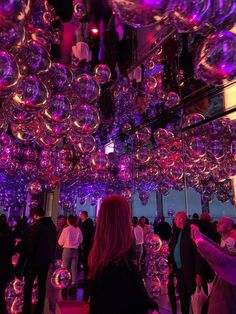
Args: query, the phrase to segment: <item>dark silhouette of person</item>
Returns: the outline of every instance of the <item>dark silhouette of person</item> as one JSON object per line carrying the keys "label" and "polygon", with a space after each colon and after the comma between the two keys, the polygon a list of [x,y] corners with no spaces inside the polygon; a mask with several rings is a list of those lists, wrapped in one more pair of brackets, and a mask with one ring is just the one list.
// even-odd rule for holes
{"label": "dark silhouette of person", "polygon": [[8,282],[10,282],[13,278],[13,268],[11,258],[12,260],[12,256],[14,253],[14,238],[12,233],[11,232],[5,219],[0,219],[0,313],[3,314],[7,313],[4,295],[5,290]]}
{"label": "dark silhouette of person", "polygon": [[44,211],[40,209],[36,209],[34,217],[35,221],[27,230],[21,242],[19,243],[17,248],[24,260],[21,264],[22,268],[21,270],[25,278],[24,295],[24,300],[23,313],[27,314],[31,313],[31,301],[33,285],[36,278],[38,282],[38,300],[36,307],[35,314],[42,314],[43,312],[46,290],[46,280],[49,267],[54,258],[56,243],[56,228],[50,217],[44,217]]}
{"label": "dark silhouette of person", "polygon": [[162,240],[169,241],[169,240],[171,236],[171,226],[165,221],[165,217],[163,216],[159,218],[161,220],[156,226],[154,223],[154,233],[159,235]]}
{"label": "dark silhouette of person", "polygon": [[90,218],[88,218],[88,212],[86,211],[81,211],[80,213],[80,217],[82,221],[81,225],[80,226],[83,236],[82,249],[82,263],[84,267],[84,270],[86,277],[88,273],[88,258],[92,245],[94,233],[94,227],[93,220]]}

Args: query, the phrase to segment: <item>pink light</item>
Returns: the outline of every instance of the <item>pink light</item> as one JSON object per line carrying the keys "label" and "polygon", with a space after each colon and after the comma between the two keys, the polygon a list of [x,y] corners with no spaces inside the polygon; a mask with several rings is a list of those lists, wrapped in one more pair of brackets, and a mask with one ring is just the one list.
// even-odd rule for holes
{"label": "pink light", "polygon": [[94,27],[91,28],[91,32],[93,35],[97,35],[99,32],[98,28]]}

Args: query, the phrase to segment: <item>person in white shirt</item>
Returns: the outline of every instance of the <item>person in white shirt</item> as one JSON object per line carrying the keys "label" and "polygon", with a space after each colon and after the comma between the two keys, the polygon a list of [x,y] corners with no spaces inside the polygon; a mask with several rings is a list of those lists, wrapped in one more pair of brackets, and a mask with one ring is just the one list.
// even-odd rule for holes
{"label": "person in white shirt", "polygon": [[231,218],[224,216],[225,217],[221,217],[218,221],[217,228],[217,232],[220,234],[221,238],[221,242],[220,246],[223,247],[227,247],[227,243],[225,242],[229,242],[226,240],[230,237],[230,233],[234,224],[234,222]]}
{"label": "person in white shirt", "polygon": [[135,236],[136,254],[136,261],[139,271],[141,271],[141,261],[143,253],[143,249],[144,237],[143,229],[142,227],[138,225],[138,219],[137,217],[133,217],[132,220],[134,236]]}
{"label": "person in white shirt", "polygon": [[234,229],[232,229],[230,233],[228,238],[225,240],[226,246],[229,252],[230,251],[232,253],[236,253],[236,230]]}
{"label": "person in white shirt", "polygon": [[58,244],[63,247],[62,259],[62,263],[64,267],[68,269],[71,273],[72,277],[72,286],[76,287],[77,272],[77,268],[78,260],[79,256],[78,249],[83,240],[83,236],[81,231],[79,227],[77,227],[77,217],[70,215],[67,219],[68,226],[64,228],[62,232],[58,241]]}

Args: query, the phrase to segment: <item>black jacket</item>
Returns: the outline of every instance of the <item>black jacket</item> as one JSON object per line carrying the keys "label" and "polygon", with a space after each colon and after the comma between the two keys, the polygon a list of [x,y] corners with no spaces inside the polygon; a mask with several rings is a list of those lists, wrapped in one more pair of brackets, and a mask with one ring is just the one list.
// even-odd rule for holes
{"label": "black jacket", "polygon": [[19,245],[19,249],[20,253],[24,255],[29,263],[35,267],[39,267],[42,265],[49,265],[53,261],[56,244],[56,228],[50,217],[43,217],[38,220],[32,225],[28,229]]}
{"label": "black jacket", "polygon": [[91,282],[90,309],[90,314],[145,314],[150,309],[158,309],[157,304],[151,301],[140,277],[135,266],[124,258],[122,258],[118,263],[110,263],[100,275],[96,279]]}
{"label": "black jacket", "polygon": [[12,280],[14,278],[13,277],[12,255],[14,254],[14,239],[13,234],[9,231],[11,230],[4,230],[0,227],[0,284],[2,284]]}
{"label": "black jacket", "polygon": [[82,244],[84,249],[89,249],[92,245],[93,238],[94,234],[94,227],[93,220],[91,218],[87,218],[84,222],[81,223],[81,229],[83,236],[83,242]]}
{"label": "black jacket", "polygon": [[[198,253],[194,243],[191,238],[190,226],[186,226],[183,230],[180,245],[180,252],[182,269],[184,277],[185,284],[190,295],[194,293],[196,286],[195,279],[197,274],[201,275],[202,265],[202,259]],[[170,253],[169,260],[174,273],[177,267],[174,260],[174,250],[177,243],[178,238],[180,229],[176,228],[171,239],[169,246]]]}
{"label": "black jacket", "polygon": [[154,233],[159,235],[162,240],[169,241],[169,240],[171,236],[171,226],[166,222],[164,221],[157,224],[154,224]]}

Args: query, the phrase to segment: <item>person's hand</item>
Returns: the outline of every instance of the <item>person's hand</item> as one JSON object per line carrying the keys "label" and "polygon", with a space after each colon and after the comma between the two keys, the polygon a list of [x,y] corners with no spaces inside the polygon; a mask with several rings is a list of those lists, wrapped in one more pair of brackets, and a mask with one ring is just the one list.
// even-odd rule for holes
{"label": "person's hand", "polygon": [[202,286],[203,282],[202,276],[198,274],[196,274],[196,278],[195,279],[197,287],[198,286]]}
{"label": "person's hand", "polygon": [[198,227],[195,225],[191,224],[191,237],[192,239],[195,243],[202,239],[203,239],[201,232],[200,232]]}

